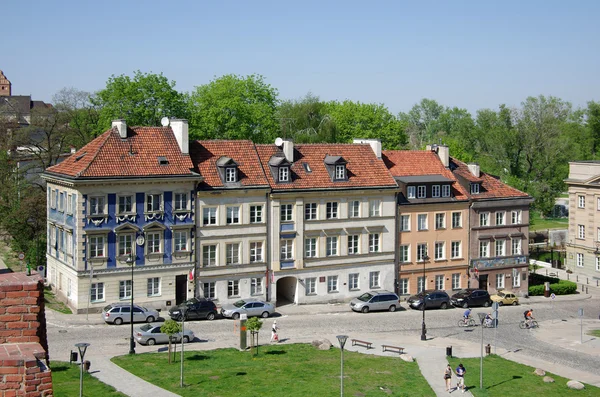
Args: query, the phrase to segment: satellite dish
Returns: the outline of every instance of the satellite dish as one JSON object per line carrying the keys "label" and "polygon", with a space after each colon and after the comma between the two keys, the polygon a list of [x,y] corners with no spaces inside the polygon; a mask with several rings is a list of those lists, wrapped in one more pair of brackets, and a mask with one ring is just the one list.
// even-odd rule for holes
{"label": "satellite dish", "polygon": [[278,136],[275,140],[275,145],[279,147],[281,147],[283,144],[283,139],[279,137]]}
{"label": "satellite dish", "polygon": [[169,118],[167,117],[163,117],[161,120],[161,124],[164,128],[165,127],[169,126],[170,122]]}

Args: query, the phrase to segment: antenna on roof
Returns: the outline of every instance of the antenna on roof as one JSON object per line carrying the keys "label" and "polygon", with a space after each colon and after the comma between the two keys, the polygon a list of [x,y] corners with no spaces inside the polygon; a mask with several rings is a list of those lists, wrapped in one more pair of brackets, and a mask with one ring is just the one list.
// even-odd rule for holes
{"label": "antenna on roof", "polygon": [[283,144],[283,139],[279,137],[278,136],[275,140],[275,145],[279,147],[281,147]]}
{"label": "antenna on roof", "polygon": [[169,126],[170,122],[169,118],[167,117],[163,117],[161,120],[161,124],[164,128],[165,127]]}

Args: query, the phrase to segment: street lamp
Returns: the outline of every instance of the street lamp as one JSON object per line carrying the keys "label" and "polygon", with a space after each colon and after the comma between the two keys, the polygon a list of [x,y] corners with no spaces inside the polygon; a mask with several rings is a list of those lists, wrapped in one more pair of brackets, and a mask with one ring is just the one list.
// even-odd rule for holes
{"label": "street lamp", "polygon": [[[421,340],[423,341],[427,340],[426,333],[427,333],[425,321],[425,299],[423,295],[422,310],[422,325]],[[426,261],[430,259],[429,258],[426,254],[423,258],[423,278],[422,291],[426,291]]]}
{"label": "street lamp", "polygon": [[188,308],[184,304],[181,310],[182,319],[181,342],[181,347],[180,380],[180,387],[183,388],[184,386],[184,345],[185,327],[185,323],[186,315]]}
{"label": "street lamp", "polygon": [[344,393],[343,392],[343,383],[344,385],[343,376],[343,370],[344,366],[343,365],[344,361],[343,359],[344,347],[348,337],[347,335],[337,335],[337,337],[341,350],[341,378],[340,376],[341,381],[340,385],[341,397],[343,397]]}
{"label": "street lamp", "polygon": [[483,336],[483,330],[484,326],[483,325],[486,317],[486,313],[477,313],[480,320],[481,330],[481,344],[480,371],[480,389],[483,389],[483,343],[484,345]]}
{"label": "street lamp", "polygon": [[88,343],[78,343],[74,345],[78,348],[80,356],[80,391],[79,396],[82,397],[83,395],[83,380],[84,360],[84,356],[86,352],[87,347],[91,345]]}
{"label": "street lamp", "polygon": [[133,325],[134,313],[134,269],[135,263],[134,261],[132,247],[126,262],[127,264],[131,266],[131,296],[130,319],[130,347],[129,354],[135,354],[135,346]]}

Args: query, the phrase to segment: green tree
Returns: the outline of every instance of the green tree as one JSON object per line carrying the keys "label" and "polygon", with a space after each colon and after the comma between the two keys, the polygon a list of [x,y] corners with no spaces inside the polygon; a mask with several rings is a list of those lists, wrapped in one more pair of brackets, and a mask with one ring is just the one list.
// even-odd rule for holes
{"label": "green tree", "polygon": [[596,156],[600,147],[600,103],[598,102],[590,101],[586,110],[587,126],[589,130],[592,140],[592,155]]}
{"label": "green tree", "polygon": [[78,90],[74,88],[63,88],[53,96],[53,105],[55,110],[61,114],[62,118],[65,122],[70,136],[69,143],[77,148],[80,148],[95,138],[104,131],[100,123],[100,107],[94,104],[95,100],[94,96],[87,92]]}
{"label": "green tree", "polygon": [[279,130],[279,124],[276,118],[277,104],[277,90],[265,82],[263,77],[259,75],[239,76],[230,74],[218,78],[207,84],[196,87],[189,97],[188,103],[191,137],[198,139],[248,139],[258,143],[273,142]]}
{"label": "green tree", "polygon": [[291,100],[283,101],[278,107],[276,118],[280,121],[281,135],[285,138],[290,138],[299,143],[315,143],[324,142],[333,143],[337,142],[337,129],[331,117],[327,112],[328,111],[326,103],[321,101],[318,97],[308,93],[306,96],[298,100]]}
{"label": "green tree", "polygon": [[254,335],[256,335],[257,344],[256,347],[256,353],[258,353],[258,336],[259,332],[263,325],[263,322],[257,317],[250,317],[246,322],[246,328],[251,334],[251,349],[254,348]]}
{"label": "green tree", "polygon": [[172,361],[171,355],[172,341],[174,335],[180,332],[182,332],[182,328],[181,324],[176,321],[172,319],[167,319],[163,324],[160,329],[162,333],[168,334],[169,342],[168,351],[169,365]]}
{"label": "green tree", "polygon": [[421,149],[426,143],[431,142],[438,128],[437,123],[440,116],[444,111],[444,107],[433,100],[425,98],[418,103],[414,105],[408,113],[399,113],[398,118],[406,123],[406,134],[408,137],[410,147],[414,149]]}

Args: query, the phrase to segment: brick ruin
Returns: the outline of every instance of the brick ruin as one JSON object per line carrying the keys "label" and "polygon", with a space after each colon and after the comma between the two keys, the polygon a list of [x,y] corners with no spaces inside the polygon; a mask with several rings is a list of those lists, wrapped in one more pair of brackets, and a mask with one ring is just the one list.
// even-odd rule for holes
{"label": "brick ruin", "polygon": [[46,334],[46,322],[44,308],[44,299],[43,280],[36,272],[29,276],[24,273],[7,273],[0,275],[0,397],[48,397],[53,396],[51,372],[48,366],[48,344]]}

